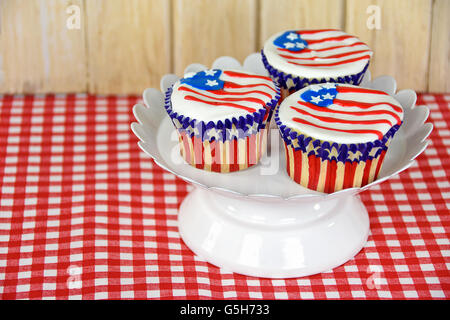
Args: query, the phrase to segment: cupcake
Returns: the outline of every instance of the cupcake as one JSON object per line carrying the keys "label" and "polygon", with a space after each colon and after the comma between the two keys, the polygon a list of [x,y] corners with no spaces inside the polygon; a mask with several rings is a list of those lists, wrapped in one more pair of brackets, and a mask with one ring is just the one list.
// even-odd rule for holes
{"label": "cupcake", "polygon": [[266,149],[268,125],[275,107],[278,103],[280,96],[279,88],[274,84],[270,78],[241,70],[225,70],[213,69],[187,74],[167,90],[165,104],[166,110],[178,132],[181,155],[185,161],[196,168],[223,173],[241,170],[256,164],[264,153]]}
{"label": "cupcake", "polygon": [[321,192],[330,193],[347,188],[363,186],[373,181],[378,177],[389,143],[402,124],[403,110],[399,102],[385,92],[346,84],[324,83],[309,86],[298,91],[287,97],[280,105],[275,114],[275,119],[285,144],[287,173],[296,182],[307,188]]}
{"label": "cupcake", "polygon": [[266,41],[262,53],[263,64],[272,78],[281,87],[282,98],[308,85],[327,82],[342,83],[358,85],[361,81],[368,67],[372,52],[368,46],[357,38],[338,30],[324,29],[320,30],[310,30],[286,31],[275,34]]}

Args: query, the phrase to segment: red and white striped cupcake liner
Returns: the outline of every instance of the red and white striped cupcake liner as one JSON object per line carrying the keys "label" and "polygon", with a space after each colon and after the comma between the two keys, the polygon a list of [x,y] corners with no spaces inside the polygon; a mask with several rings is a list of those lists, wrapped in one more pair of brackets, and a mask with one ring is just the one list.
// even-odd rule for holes
{"label": "red and white striped cupcake liner", "polygon": [[242,138],[236,138],[224,141],[218,140],[207,141],[193,135],[191,136],[184,131],[178,131],[179,135],[179,142],[181,156],[189,164],[199,169],[224,173],[242,170],[257,164],[260,159],[266,150],[267,142],[267,129],[262,129],[256,133]]}
{"label": "red and white striped cupcake liner", "polygon": [[304,152],[300,149],[297,150],[285,142],[286,166],[288,175],[297,183],[309,189],[326,193],[332,193],[343,189],[363,186],[377,179],[387,150],[382,150],[376,157],[363,161],[354,160],[340,161],[335,158],[328,159],[324,159],[320,156],[310,153]]}

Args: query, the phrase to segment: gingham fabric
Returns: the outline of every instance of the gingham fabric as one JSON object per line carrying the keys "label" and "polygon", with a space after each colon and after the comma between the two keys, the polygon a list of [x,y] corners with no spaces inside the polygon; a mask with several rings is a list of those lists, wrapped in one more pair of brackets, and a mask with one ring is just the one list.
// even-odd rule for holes
{"label": "gingham fabric", "polygon": [[450,95],[419,95],[419,103],[428,105],[431,110],[430,121],[436,126],[431,136],[432,143],[412,168],[361,195],[370,215],[371,233],[364,249],[344,265],[328,272],[303,278],[274,280],[243,276],[224,271],[197,258],[180,239],[177,228],[177,208],[191,187],[156,165],[137,147],[137,138],[130,132],[130,124],[134,119],[130,108],[140,98],[131,96],[94,96],[88,95],[0,96],[0,298],[5,299],[258,299],[378,299],[383,298],[406,299],[450,299],[450,254],[449,231],[450,184],[448,179],[450,168]]}

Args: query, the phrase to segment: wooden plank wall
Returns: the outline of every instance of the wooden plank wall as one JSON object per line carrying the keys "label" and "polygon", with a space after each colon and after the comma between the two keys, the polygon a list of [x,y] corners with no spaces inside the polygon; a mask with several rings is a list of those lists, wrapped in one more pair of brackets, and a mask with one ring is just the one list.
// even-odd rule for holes
{"label": "wooden plank wall", "polygon": [[[160,76],[171,71],[180,74],[189,63],[196,62],[210,65],[215,58],[222,55],[234,56],[242,61],[248,54],[260,50],[265,39],[274,33],[285,29],[318,28],[339,28],[358,36],[376,52],[370,68],[373,75],[391,74],[397,79],[399,88],[412,88],[418,91],[450,92],[449,62],[450,44],[450,1],[446,0],[0,0],[0,93],[83,92],[106,94],[111,93],[140,93],[147,87],[159,87]],[[74,18],[73,7],[79,10],[80,28],[67,28],[68,19]],[[377,29],[371,19],[379,13]]]}
{"label": "wooden plank wall", "polygon": [[181,74],[186,66],[193,62],[198,62],[209,66],[217,57],[227,55],[232,56],[241,61],[248,55],[256,50],[256,38],[257,34],[256,25],[257,0],[227,0],[223,1],[185,0],[174,0],[173,17],[174,35],[173,39],[174,47],[174,69],[176,74]]}
{"label": "wooden plank wall", "polygon": [[[350,34],[354,34],[369,45],[375,53],[371,68],[374,74],[388,74],[399,80],[400,87],[407,88],[413,88],[419,91],[427,91],[431,31],[431,18],[432,0],[348,0],[347,4],[346,17],[346,29]],[[366,10],[371,5],[377,5],[381,10],[381,22],[380,29],[369,30],[366,24],[367,18]]]}
{"label": "wooden plank wall", "polygon": [[85,45],[86,28],[74,30],[66,28],[66,9],[71,5],[76,5],[84,11],[84,0],[53,0],[44,2],[32,0],[0,0],[0,92],[18,93],[27,92],[58,92],[85,91],[87,78],[87,63]]}

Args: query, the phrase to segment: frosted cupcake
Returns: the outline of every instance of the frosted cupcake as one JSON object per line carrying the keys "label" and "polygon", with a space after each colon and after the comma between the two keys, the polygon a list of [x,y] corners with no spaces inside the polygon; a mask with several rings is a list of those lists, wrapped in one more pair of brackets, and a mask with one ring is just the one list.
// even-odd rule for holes
{"label": "frosted cupcake", "polygon": [[263,63],[274,81],[281,87],[282,99],[288,95],[308,85],[329,82],[359,85],[368,67],[372,52],[368,46],[357,38],[338,30],[323,29],[321,30],[298,30],[286,31],[275,34],[266,41],[262,53]]}
{"label": "frosted cupcake", "polygon": [[330,193],[347,188],[363,186],[375,180],[378,176],[387,150],[391,140],[401,125],[403,118],[403,110],[400,104],[392,97],[381,91],[344,84],[325,83],[309,86],[298,91],[287,97],[280,105],[276,112],[275,118],[285,145],[287,173],[296,182],[307,188],[321,192]]}
{"label": "frosted cupcake", "polygon": [[224,70],[214,69],[187,74],[173,85],[167,92],[165,106],[168,113],[178,132],[180,151],[185,161],[196,168],[218,172],[231,172],[241,170],[256,164],[264,153],[266,149],[267,132],[266,127],[270,120],[274,109],[280,98],[279,88],[267,77],[240,70]]}

